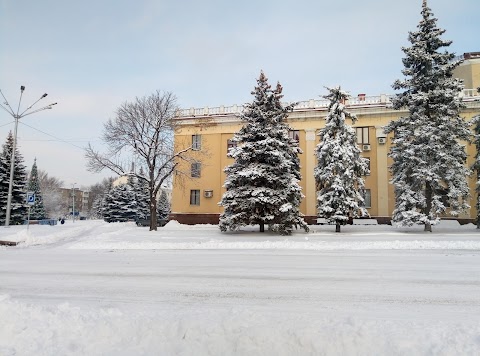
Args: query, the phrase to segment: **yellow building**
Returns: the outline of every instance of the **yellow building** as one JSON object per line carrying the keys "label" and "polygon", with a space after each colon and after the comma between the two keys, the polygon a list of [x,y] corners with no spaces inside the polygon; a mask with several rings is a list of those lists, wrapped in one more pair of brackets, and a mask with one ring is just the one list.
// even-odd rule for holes
{"label": "yellow building", "polygon": [[[227,157],[230,140],[243,124],[238,116],[243,106],[236,106],[194,109],[181,110],[176,120],[179,126],[175,134],[175,140],[177,147],[193,146],[195,156],[191,162],[184,162],[173,179],[171,218],[185,224],[204,223],[218,223],[218,218],[223,208],[218,205],[225,190],[223,186],[225,179],[224,168],[233,163],[233,159]],[[346,102],[347,110],[356,115],[358,119],[354,126],[357,131],[357,142],[362,150],[362,155],[370,160],[370,175],[365,177],[366,195],[366,204],[371,217],[382,223],[389,222],[394,206],[395,198],[392,186],[389,182],[390,178],[388,153],[390,148],[390,139],[383,133],[383,127],[391,121],[407,115],[406,111],[393,110],[389,95],[368,96],[360,94]],[[319,142],[319,130],[324,127],[327,111],[328,101],[320,99],[312,99],[298,104],[288,118],[292,137],[298,138],[299,144],[303,152],[300,156],[302,179],[300,183],[305,197],[302,202],[300,208],[308,223],[316,223],[316,192],[313,172],[316,165],[315,147]],[[476,89],[480,84],[480,53],[468,53],[464,55],[465,60],[456,70],[455,75],[464,80],[465,89],[462,95],[466,107],[461,114],[467,121],[480,113],[480,95]],[[476,216],[475,203],[475,180],[471,177],[470,184],[472,195],[470,211],[458,218],[470,222]],[[468,165],[472,165],[475,154],[475,145],[467,145]],[[188,177],[179,172],[187,172]]]}

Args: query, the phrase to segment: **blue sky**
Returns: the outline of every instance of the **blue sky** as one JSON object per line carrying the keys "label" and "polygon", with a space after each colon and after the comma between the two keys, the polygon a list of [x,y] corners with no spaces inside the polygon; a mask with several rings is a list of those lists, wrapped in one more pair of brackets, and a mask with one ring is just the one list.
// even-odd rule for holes
{"label": "blue sky", "polygon": [[[0,0],[0,88],[12,106],[18,105],[20,84],[26,86],[22,104],[29,105],[45,92],[50,95],[40,103],[59,102],[53,109],[22,118],[18,133],[19,148],[29,169],[36,156],[38,168],[64,181],[66,186],[94,184],[112,173],[94,174],[86,171],[83,147],[89,142],[101,149],[101,137],[104,122],[113,117],[117,106],[138,96],[149,95],[158,89],[175,93],[181,108],[242,104],[251,101],[251,92],[262,69],[273,85],[278,81],[283,85],[285,101],[313,99],[325,94],[324,86],[340,85],[353,95],[364,92],[368,95],[391,94],[393,81],[401,76],[403,52],[400,47],[408,45],[408,32],[415,30],[420,18],[422,0],[364,0],[360,1],[262,0],[225,1],[217,0],[192,1],[156,0],[94,0],[75,1],[61,0]],[[448,50],[458,54],[480,50],[480,0],[429,0],[429,4],[438,20],[438,25],[447,30],[442,38],[454,41]],[[0,143],[4,143],[8,131],[13,129],[13,118],[0,110]]]}

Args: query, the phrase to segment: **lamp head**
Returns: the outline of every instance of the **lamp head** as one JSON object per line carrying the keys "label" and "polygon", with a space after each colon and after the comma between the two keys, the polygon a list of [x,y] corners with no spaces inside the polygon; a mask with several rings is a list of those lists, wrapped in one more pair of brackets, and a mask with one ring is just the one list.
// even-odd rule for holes
{"label": "lamp head", "polygon": [[25,86],[22,85],[20,89],[21,89],[21,93],[22,92],[25,90]]}

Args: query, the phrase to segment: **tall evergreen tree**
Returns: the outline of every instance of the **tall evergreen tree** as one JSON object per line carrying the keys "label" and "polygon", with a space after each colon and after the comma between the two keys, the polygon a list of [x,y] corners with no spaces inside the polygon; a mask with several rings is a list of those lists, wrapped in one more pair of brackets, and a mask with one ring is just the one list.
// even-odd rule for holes
{"label": "tall evergreen tree", "polygon": [[340,232],[341,227],[351,218],[370,215],[364,207],[362,194],[364,187],[364,181],[363,176],[369,173],[367,159],[361,157],[356,141],[356,131],[346,123],[346,118],[350,118],[353,125],[358,118],[345,110],[344,103],[350,96],[339,88],[329,89],[330,93],[323,97],[330,100],[328,113],[325,127],[319,132],[320,142],[316,147],[317,165],[314,170],[314,175],[317,188],[317,211],[319,216],[336,225],[336,232]]}
{"label": "tall evergreen tree", "polygon": [[9,175],[6,168],[7,168],[5,163],[4,162],[3,151],[1,155],[0,153],[0,223],[4,223],[6,217],[5,214],[5,209],[4,211],[2,207],[6,207],[7,203],[8,193],[8,187],[7,183],[9,180]]}
{"label": "tall evergreen tree", "polygon": [[30,211],[30,219],[35,220],[46,219],[46,213],[45,208],[43,203],[43,199],[41,189],[39,182],[38,171],[36,162],[35,158],[30,174],[27,186],[27,191],[35,193],[35,203],[31,206]]}
{"label": "tall evergreen tree", "polygon": [[390,123],[385,128],[385,133],[394,133],[389,156],[394,160],[391,167],[392,179],[395,189],[395,206],[392,219],[394,223],[405,226],[416,224],[423,224],[426,231],[431,231],[431,226],[439,222],[439,216],[445,213],[450,207],[450,214],[456,216],[463,210],[468,208],[467,200],[469,192],[466,176],[471,172],[465,165],[467,155],[464,147],[459,141],[470,141],[470,133],[468,123],[459,116],[462,104],[459,94],[463,88],[461,81],[452,77],[453,70],[461,63],[454,60],[455,55],[446,51],[440,52],[443,47],[448,47],[452,42],[442,40],[441,35],[446,31],[437,27],[437,20],[424,0],[421,13],[422,17],[417,32],[409,32],[409,40],[412,46],[402,49],[406,56],[403,60],[405,80],[396,80],[392,88],[403,91],[392,100],[395,109],[408,108],[408,115]]}
{"label": "tall evergreen tree", "polygon": [[[27,178],[26,168],[23,164],[24,161],[16,146],[15,154],[14,170],[12,192],[10,218],[10,225],[15,225],[22,224],[27,217],[27,211],[25,187]],[[0,180],[0,223],[4,224],[6,219],[6,213],[10,175],[11,157],[13,146],[13,134],[10,132],[3,147],[2,153],[0,157],[0,170],[4,179]]]}
{"label": "tall evergreen tree", "polygon": [[225,169],[227,177],[224,185],[226,190],[220,203],[224,208],[224,212],[220,216],[220,231],[235,230],[244,225],[259,225],[262,233],[266,224],[270,229],[286,235],[291,234],[293,227],[300,227],[308,232],[308,227],[299,210],[299,206],[302,196],[301,189],[298,183],[301,178],[298,154],[302,153],[297,142],[289,137],[289,127],[285,120],[292,107],[284,107],[281,102],[282,94],[282,88],[279,83],[273,91],[262,71],[252,94],[254,98],[252,103],[247,105],[240,118],[246,123],[234,136],[233,140],[238,143],[237,147],[230,149],[228,156],[236,160],[233,164]]}
{"label": "tall evergreen tree", "polygon": [[[480,114],[471,121],[474,126],[474,130],[475,134],[474,137],[474,141],[476,148],[475,160],[474,164],[472,168],[476,171],[476,208],[477,214],[476,221],[477,229],[480,229]],[[480,93],[480,88],[477,88],[478,92]]]}

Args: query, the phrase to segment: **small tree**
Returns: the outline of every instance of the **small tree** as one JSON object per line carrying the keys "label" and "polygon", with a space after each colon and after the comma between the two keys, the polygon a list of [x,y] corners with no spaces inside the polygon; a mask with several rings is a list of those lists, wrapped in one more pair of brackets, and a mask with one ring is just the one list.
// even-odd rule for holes
{"label": "small tree", "polygon": [[165,191],[166,190],[162,190],[160,197],[158,201],[158,205],[157,209],[158,219],[167,220],[169,217],[170,211],[170,203],[168,199],[168,197]]}
{"label": "small tree", "polygon": [[122,199],[121,200],[122,191],[121,193],[122,185],[118,185],[120,186],[112,187],[106,195],[103,204],[103,216],[105,221],[110,223],[111,222],[121,222],[126,221],[123,213],[119,203]]}
{"label": "small tree", "polygon": [[360,156],[360,151],[356,142],[356,131],[346,123],[346,118],[351,119],[353,125],[358,118],[345,110],[344,103],[350,96],[339,88],[329,89],[330,93],[323,97],[330,100],[328,113],[325,127],[319,132],[320,142],[316,147],[317,165],[314,170],[314,175],[317,187],[317,211],[319,216],[336,225],[336,232],[340,232],[342,226],[351,218],[370,215],[364,207],[362,194],[364,190],[364,181],[363,176],[369,173],[368,160]]}
{"label": "small tree", "polygon": [[39,180],[38,171],[36,162],[35,158],[30,174],[27,186],[27,191],[35,193],[35,203],[31,206],[30,211],[30,219],[35,220],[45,219],[47,216],[43,201],[43,197]]}
{"label": "small tree", "polygon": [[133,191],[129,184],[120,184],[112,188],[106,197],[104,204],[104,220],[108,222],[121,222],[132,221],[136,219],[136,204]]}
{"label": "small tree", "polygon": [[431,226],[439,222],[439,216],[446,213],[448,206],[453,217],[469,207],[467,200],[470,195],[466,177],[471,173],[466,164],[467,157],[464,145],[459,141],[470,141],[469,124],[459,114],[463,105],[459,95],[464,86],[460,80],[453,78],[453,70],[461,63],[454,60],[455,54],[439,51],[443,47],[448,47],[452,41],[444,41],[439,37],[446,31],[437,27],[437,20],[424,0],[422,7],[422,18],[416,32],[410,32],[409,37],[412,46],[402,49],[406,55],[403,60],[405,80],[396,80],[392,88],[403,91],[392,100],[395,109],[408,108],[408,115],[390,123],[385,128],[385,133],[394,133],[389,156],[394,160],[391,168],[393,184],[395,188],[395,206],[392,219],[394,223],[405,226],[423,223],[425,231],[432,231]]}
{"label": "small tree", "polygon": [[[150,217],[149,200],[149,189],[148,184],[146,179],[139,179],[137,178],[134,183],[134,188],[137,206],[137,219],[147,219]],[[144,176],[143,170],[140,170],[139,175]]]}
{"label": "small tree", "polygon": [[237,147],[230,149],[228,156],[234,158],[235,162],[226,168],[225,192],[220,203],[224,207],[224,211],[220,216],[220,222],[219,226],[221,231],[234,230],[246,225],[260,225],[260,231],[264,232],[264,225],[285,235],[291,234],[293,227],[300,227],[308,232],[308,228],[298,208],[302,197],[301,188],[298,183],[301,179],[298,155],[301,151],[297,142],[289,137],[289,127],[285,121],[292,107],[284,107],[281,102],[282,94],[282,88],[279,83],[273,91],[262,71],[252,94],[254,98],[252,103],[246,105],[246,110],[240,115],[245,124],[234,136],[234,140],[238,143]]}
{"label": "small tree", "polygon": [[108,154],[96,153],[90,144],[86,150],[86,156],[88,160],[88,169],[95,172],[99,172],[106,168],[119,175],[124,175],[128,170],[128,164],[122,164],[122,154],[132,154],[136,156],[139,167],[145,170],[145,175],[136,174],[137,178],[147,182],[149,190],[150,230],[157,230],[156,198],[162,183],[168,180],[178,165],[180,160],[184,159],[190,150],[191,146],[177,151],[174,146],[174,137],[173,133],[176,126],[175,115],[177,110],[176,99],[174,95],[168,92],[164,93],[158,91],[148,97],[136,98],[134,102],[122,104],[117,110],[115,118],[108,121],[104,126],[103,140],[108,148]]}
{"label": "small tree", "polygon": [[104,217],[104,206],[103,208],[104,201],[104,197],[102,196],[98,196],[93,200],[92,207],[90,213],[91,217],[95,219],[99,219]]}
{"label": "small tree", "polygon": [[[10,225],[14,225],[23,224],[23,223],[27,216],[27,211],[25,187],[27,179],[26,168],[23,164],[24,160],[18,150],[18,145],[15,151],[15,157],[13,179],[10,218]],[[10,132],[7,137],[5,144],[3,146],[3,150],[0,156],[0,171],[3,178],[0,182],[0,222],[5,224],[6,216],[6,212],[10,177],[11,157],[13,146],[13,134]]]}

